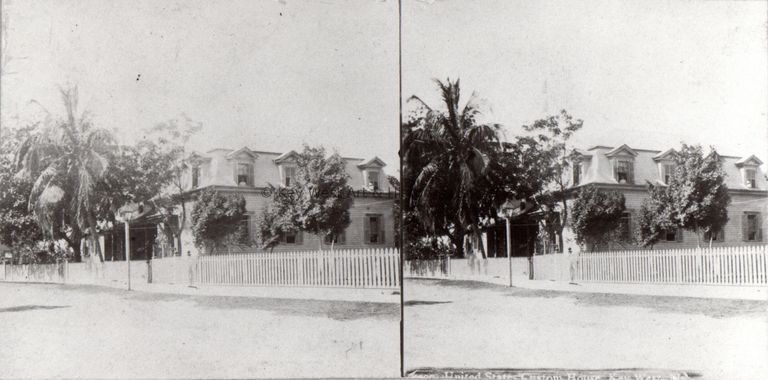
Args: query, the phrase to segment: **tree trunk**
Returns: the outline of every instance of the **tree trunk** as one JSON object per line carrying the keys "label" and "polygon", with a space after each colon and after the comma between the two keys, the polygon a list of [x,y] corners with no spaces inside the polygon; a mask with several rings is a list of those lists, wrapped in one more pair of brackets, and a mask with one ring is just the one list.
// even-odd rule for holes
{"label": "tree trunk", "polygon": [[[482,234],[480,230],[475,226],[472,228],[473,236],[475,237],[477,245],[479,246],[480,258],[482,259],[486,259],[487,257],[485,249],[482,238]],[[478,248],[474,249],[478,251]]]}
{"label": "tree trunk", "polygon": [[67,238],[69,237],[63,236],[62,238],[73,251],[73,262],[82,262],[82,255],[79,243],[79,240],[82,239],[75,234],[74,239]]}
{"label": "tree trunk", "polygon": [[449,234],[449,238],[454,246],[456,251],[457,258],[465,258],[464,245],[464,238],[465,234],[464,231],[455,231],[451,234]]}
{"label": "tree trunk", "polygon": [[92,249],[99,259],[99,262],[103,263],[104,261],[100,246],[98,242],[98,237],[96,231],[97,224],[96,219],[92,212],[89,212],[88,214],[89,230],[90,228],[89,240],[91,241]]}

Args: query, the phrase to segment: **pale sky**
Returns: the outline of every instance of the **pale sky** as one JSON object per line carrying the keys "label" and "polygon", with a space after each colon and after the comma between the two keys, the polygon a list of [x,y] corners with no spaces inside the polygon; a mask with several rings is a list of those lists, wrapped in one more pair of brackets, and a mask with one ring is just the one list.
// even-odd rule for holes
{"label": "pale sky", "polygon": [[[397,3],[393,0],[263,0],[245,1],[93,0],[63,1],[16,0],[2,4],[10,20],[7,53],[13,58],[2,81],[2,125],[14,126],[40,117],[39,107],[29,103],[33,98],[55,112],[62,112],[57,87],[69,83],[80,86],[81,108],[89,109],[98,125],[115,130],[124,142],[140,136],[138,131],[182,114],[204,123],[204,132],[193,143],[197,150],[248,145],[251,149],[282,151],[299,148],[303,142],[335,148],[344,155],[366,158],[377,154],[389,164],[389,174],[396,174],[398,142],[398,36]],[[514,136],[519,126],[564,108],[586,124],[573,141],[580,146],[628,144],[633,147],[662,150],[684,142],[716,146],[723,155],[755,154],[768,163],[768,45],[766,41],[766,1],[623,1],[403,0],[403,98],[416,94],[436,105],[440,100],[431,78],[460,77],[465,96],[475,89],[494,109],[488,117],[507,126],[507,136]]]}
{"label": "pale sky", "polygon": [[506,125],[509,138],[519,131],[519,126],[565,109],[572,115],[585,121],[584,128],[574,137],[574,143],[587,148],[596,145],[618,146],[624,143],[636,148],[665,150],[679,145],[680,141],[715,146],[722,155],[755,155],[768,163],[768,53],[766,41],[766,1],[591,1],[437,0],[433,1],[403,1],[403,99],[415,94],[435,105],[441,101],[431,78],[461,77],[462,94],[468,96],[474,89],[493,107],[492,120]]}
{"label": "pale sky", "polygon": [[238,148],[246,145],[252,149],[282,152],[301,148],[302,143],[335,148],[344,156],[367,158],[377,155],[387,162],[389,174],[398,174],[399,108],[398,77],[398,17],[396,1],[367,0],[331,1],[271,0],[226,1],[111,0],[43,1],[3,1],[9,21],[7,53],[13,57],[2,80],[2,125],[14,126],[39,117],[39,107],[29,103],[33,98],[55,112],[64,113],[56,86],[78,84],[81,108],[89,110],[98,126],[116,130],[124,142],[140,136],[138,131],[183,114],[204,124],[204,131],[192,144],[201,152],[215,147]]}

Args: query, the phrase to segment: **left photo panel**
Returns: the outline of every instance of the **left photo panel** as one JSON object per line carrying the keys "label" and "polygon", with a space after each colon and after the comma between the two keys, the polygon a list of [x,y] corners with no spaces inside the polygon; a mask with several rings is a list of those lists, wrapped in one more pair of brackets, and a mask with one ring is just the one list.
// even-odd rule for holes
{"label": "left photo panel", "polygon": [[401,270],[399,246],[399,13],[397,1],[215,1],[33,1],[2,1],[2,42],[0,53],[0,359],[0,378],[230,378],[395,377],[400,376]]}

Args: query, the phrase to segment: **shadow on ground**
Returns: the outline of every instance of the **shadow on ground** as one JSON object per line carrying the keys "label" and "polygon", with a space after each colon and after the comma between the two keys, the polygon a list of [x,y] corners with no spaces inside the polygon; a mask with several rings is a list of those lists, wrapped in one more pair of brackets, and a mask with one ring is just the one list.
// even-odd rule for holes
{"label": "shadow on ground", "polygon": [[407,307],[411,306],[428,305],[430,305],[452,303],[452,301],[428,301],[416,300],[413,300],[409,301],[404,301],[403,306]]}
{"label": "shadow on ground", "polygon": [[253,297],[226,296],[188,295],[134,291],[91,285],[47,285],[63,291],[69,291],[96,295],[109,294],[127,300],[146,302],[173,302],[182,301],[194,303],[195,306],[212,309],[230,310],[235,309],[248,309],[273,312],[284,315],[326,318],[342,321],[372,318],[388,320],[398,320],[400,313],[400,305],[395,303],[385,303],[300,299],[265,298]]}
{"label": "shadow on ground", "polygon": [[68,308],[71,306],[59,306],[37,305],[27,305],[23,306],[19,306],[6,308],[0,308],[0,313],[7,312],[17,312],[33,310],[46,310],[64,308]]}
{"label": "shadow on ground", "polygon": [[681,297],[597,293],[573,292],[518,288],[511,288],[501,285],[476,281],[446,280],[419,280],[409,280],[416,281],[425,285],[458,288],[470,290],[490,290],[511,297],[544,298],[564,298],[573,300],[577,305],[605,307],[635,307],[646,308],[663,313],[674,313],[697,314],[715,318],[727,318],[741,316],[768,315],[768,302],[763,301],[718,299]]}

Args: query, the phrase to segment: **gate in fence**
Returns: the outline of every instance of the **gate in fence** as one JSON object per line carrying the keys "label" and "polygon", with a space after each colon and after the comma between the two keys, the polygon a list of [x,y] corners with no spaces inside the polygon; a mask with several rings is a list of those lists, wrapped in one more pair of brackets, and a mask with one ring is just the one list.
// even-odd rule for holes
{"label": "gate in fence", "polygon": [[[398,249],[367,249],[362,250],[348,250],[238,254],[232,255],[188,257],[168,257],[154,260],[148,265],[143,261],[132,261],[131,266],[132,283],[149,282],[175,284],[229,285],[372,288],[399,288],[400,260]],[[127,262],[105,262],[101,263],[79,263],[4,265],[0,274],[0,281],[64,283],[127,283]]]}
{"label": "gate in fence", "polygon": [[721,247],[709,249],[653,250],[582,253],[574,261],[574,280],[586,282],[644,283],[669,284],[737,285],[748,286],[768,286],[768,246]]}

